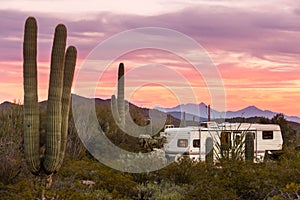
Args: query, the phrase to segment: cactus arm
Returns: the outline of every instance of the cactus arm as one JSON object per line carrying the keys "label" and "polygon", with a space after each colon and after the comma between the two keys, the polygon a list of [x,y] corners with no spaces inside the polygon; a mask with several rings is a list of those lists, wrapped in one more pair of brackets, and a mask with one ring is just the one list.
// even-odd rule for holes
{"label": "cactus arm", "polygon": [[27,165],[29,169],[33,174],[37,174],[40,169],[39,141],[39,110],[37,90],[37,63],[36,59],[37,51],[37,25],[36,21],[32,16],[26,19],[24,35],[23,52],[23,70],[24,92],[24,148]]}
{"label": "cactus arm", "polygon": [[120,123],[120,119],[117,105],[117,101],[115,95],[112,95],[111,100],[111,106],[113,117],[117,123]]}
{"label": "cactus arm", "polygon": [[66,147],[67,143],[68,131],[68,124],[70,107],[71,91],[74,74],[74,72],[76,64],[77,51],[75,47],[74,46],[70,46],[67,50],[65,59],[64,76],[63,87],[62,98],[61,103],[62,101],[62,114],[61,135],[61,144],[59,158],[59,163],[56,169],[56,171],[60,168],[63,162],[63,160],[65,156]]}
{"label": "cactus arm", "polygon": [[61,139],[62,105],[61,100],[62,96],[63,80],[64,66],[64,62],[66,42],[66,36],[67,34],[66,27],[61,24],[56,27],[55,32],[52,51],[51,60],[51,67],[50,74],[49,87],[47,107],[47,116],[46,139],[46,146],[45,159],[43,163],[43,166],[46,172],[46,173],[50,174],[56,171],[56,169],[59,163],[59,154],[61,146]]}
{"label": "cactus arm", "polygon": [[153,120],[149,119],[147,120],[146,133],[146,134],[151,135],[152,135],[153,130],[152,129],[152,121]]}
{"label": "cactus arm", "polygon": [[71,90],[76,63],[77,51],[75,47],[71,46],[67,48],[65,60],[64,75],[63,83],[62,102],[62,115],[61,136],[61,140],[60,159],[59,164],[56,170],[58,170],[62,164],[64,158],[66,147],[68,131],[68,126],[69,112],[70,106]]}
{"label": "cactus arm", "polygon": [[118,111],[120,119],[120,123],[124,128],[125,124],[125,111],[124,94],[124,64],[122,63],[119,64],[118,75],[118,92],[117,101]]}

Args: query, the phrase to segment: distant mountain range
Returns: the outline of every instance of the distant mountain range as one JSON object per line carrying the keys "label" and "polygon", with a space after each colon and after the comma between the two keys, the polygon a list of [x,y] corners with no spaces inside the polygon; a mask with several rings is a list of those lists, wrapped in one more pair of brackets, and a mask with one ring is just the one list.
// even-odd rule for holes
{"label": "distant mountain range", "polygon": [[[207,111],[207,105],[203,103],[198,104],[194,104],[188,103],[190,104],[182,104],[171,108],[155,107],[155,109],[168,113],[177,118],[182,119],[183,117],[183,112],[186,112],[186,120],[192,120],[194,117],[195,121],[202,121],[206,119],[208,114]],[[232,111],[220,112],[211,108],[211,119],[226,118],[231,118],[242,117],[246,118],[255,117],[265,117],[270,119],[279,113],[273,111],[265,110],[260,109],[254,106],[249,106],[245,108],[237,111]],[[300,123],[300,118],[296,116],[290,116],[284,115],[287,120],[289,121],[293,121],[299,123]]]}
{"label": "distant mountain range", "polygon": [[[204,103],[197,104],[193,104],[189,103],[190,104],[184,104],[178,105],[172,108],[155,107],[154,109],[164,112],[168,114],[177,119],[183,119],[183,112],[186,112],[186,121],[207,121],[207,105]],[[257,117],[265,117],[270,119],[279,113],[273,111],[265,110],[260,109],[254,106],[249,106],[245,108],[237,111],[220,112],[211,108],[211,119],[215,119],[224,118],[228,119],[233,118],[238,118],[242,117],[246,118]],[[300,123],[300,117],[284,115],[287,120],[290,121]],[[0,109],[8,109],[12,105],[16,105],[10,102],[4,102],[0,105]],[[95,98],[96,104],[100,104],[105,102],[110,104],[110,100],[104,100],[97,98]],[[46,105],[46,101],[42,101],[44,102],[40,102],[44,109]],[[87,98],[81,97],[73,94],[72,97],[76,96],[85,99],[89,99]]]}

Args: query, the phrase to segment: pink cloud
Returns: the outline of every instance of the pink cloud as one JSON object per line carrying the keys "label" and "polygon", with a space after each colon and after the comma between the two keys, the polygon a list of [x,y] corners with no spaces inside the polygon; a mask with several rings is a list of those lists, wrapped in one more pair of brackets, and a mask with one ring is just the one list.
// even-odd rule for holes
{"label": "pink cloud", "polygon": [[221,73],[223,80],[228,83],[228,87],[234,87],[234,84],[230,84],[230,82],[239,82],[239,86],[236,87],[246,87],[244,86],[260,87],[264,88],[265,87],[279,87],[290,86],[294,87],[293,83],[289,83],[292,81],[299,80],[300,72],[296,70],[290,71],[273,71],[269,69],[244,68],[237,66],[234,64],[223,64],[218,67]]}

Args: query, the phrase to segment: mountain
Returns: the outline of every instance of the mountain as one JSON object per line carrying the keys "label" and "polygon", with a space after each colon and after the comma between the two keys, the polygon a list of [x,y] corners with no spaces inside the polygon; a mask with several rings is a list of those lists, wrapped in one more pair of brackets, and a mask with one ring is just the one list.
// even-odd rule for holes
{"label": "mountain", "polygon": [[243,109],[236,111],[227,111],[226,114],[226,118],[243,117],[247,118],[252,117],[258,116],[260,117],[262,116],[267,118],[271,118],[275,115],[277,114],[277,113],[267,110],[262,110],[254,106],[250,106]]}
{"label": "mountain", "polygon": [[[246,118],[255,117],[263,117],[270,118],[274,117],[274,116],[279,113],[273,111],[265,110],[260,109],[254,106],[249,106],[240,110],[234,111],[232,111],[220,112],[211,108],[211,118],[213,119],[222,118],[231,118],[242,117]],[[207,105],[203,103],[199,103],[201,104],[185,104],[177,105],[176,107],[168,108],[159,107],[155,107],[155,109],[168,113],[175,117],[179,117],[177,116],[181,115],[175,112],[185,112],[188,114],[203,118],[207,118]],[[296,116],[289,116],[285,115],[285,118],[289,121],[300,123],[300,118]]]}
{"label": "mountain", "polygon": [[[196,122],[202,121],[206,121],[208,119],[206,118],[197,116],[192,114],[186,113],[186,121],[192,121],[194,120]],[[168,112],[166,113],[178,119],[183,119],[183,114],[184,113],[180,112],[174,111],[176,112]]]}
{"label": "mountain", "polygon": [[[207,112],[207,105],[204,103],[197,104],[187,103],[189,104],[185,104],[177,105],[176,107],[170,108],[157,107],[153,108],[164,112],[167,113],[180,112],[185,112],[188,114],[196,116],[202,118],[207,118],[208,113]],[[215,118],[220,118],[224,113],[216,111],[217,110],[211,109],[211,116]]]}

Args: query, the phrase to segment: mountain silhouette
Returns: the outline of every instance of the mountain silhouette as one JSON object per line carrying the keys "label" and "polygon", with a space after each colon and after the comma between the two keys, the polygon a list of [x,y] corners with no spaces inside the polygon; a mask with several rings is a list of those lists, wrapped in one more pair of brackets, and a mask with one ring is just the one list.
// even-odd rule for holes
{"label": "mountain silhouette", "polygon": [[[194,119],[196,121],[206,121],[208,113],[207,112],[207,105],[202,102],[199,104],[194,104],[190,103],[186,104],[181,104],[171,108],[155,107],[154,109],[164,112],[178,119],[183,119],[183,112],[186,112],[186,120],[191,121]],[[240,117],[248,118],[253,117],[265,117],[270,119],[275,116],[278,112],[267,110],[263,110],[252,105],[237,111],[232,111],[220,112],[211,108],[211,119],[215,119],[226,118],[226,119]],[[83,101],[90,100],[95,100],[96,104],[105,104],[110,105],[110,100],[105,100],[98,98],[95,99],[91,98],[87,98],[72,94],[72,97],[82,98]],[[300,117],[284,115],[287,120],[290,121],[300,123]],[[15,104],[7,101],[0,104],[0,109],[7,109]],[[46,101],[42,101],[40,104],[43,110],[46,106]]]}
{"label": "mountain silhouette", "polygon": [[[263,110],[252,105],[237,111],[230,111],[222,112],[215,110],[211,107],[211,117],[212,119],[225,118],[246,117],[244,118],[255,117],[265,117],[270,119],[271,118],[275,116],[279,112],[276,112],[268,110]],[[194,116],[202,118],[207,118],[208,113],[207,112],[207,105],[203,102],[199,104],[181,104],[171,108],[155,107],[155,109],[168,113],[174,116],[174,117],[178,117],[179,116],[178,112],[182,112],[180,113],[186,112],[187,117],[188,116]],[[293,121],[299,123],[300,123],[300,118],[296,116],[292,116],[284,115],[287,120],[289,121]]]}

